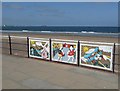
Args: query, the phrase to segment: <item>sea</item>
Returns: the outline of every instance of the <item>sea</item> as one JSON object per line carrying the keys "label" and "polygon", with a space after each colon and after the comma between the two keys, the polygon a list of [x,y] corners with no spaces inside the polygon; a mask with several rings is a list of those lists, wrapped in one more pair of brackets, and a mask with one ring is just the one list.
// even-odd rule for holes
{"label": "sea", "polygon": [[96,27],[86,26],[2,26],[2,30],[0,31],[5,32],[24,32],[39,33],[59,33],[63,34],[61,33],[66,34],[64,33],[69,34],[75,35],[86,36],[102,36],[115,37],[119,37],[120,31],[119,33],[119,28],[117,27],[100,27],[94,26]]}

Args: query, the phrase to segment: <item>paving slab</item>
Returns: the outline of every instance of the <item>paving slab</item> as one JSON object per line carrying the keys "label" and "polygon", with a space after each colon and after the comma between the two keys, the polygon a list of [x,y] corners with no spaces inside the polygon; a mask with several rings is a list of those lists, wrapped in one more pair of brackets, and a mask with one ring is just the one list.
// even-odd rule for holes
{"label": "paving slab", "polygon": [[26,86],[31,88],[32,89],[65,89],[61,87],[56,85],[43,80],[36,79],[32,78],[28,79],[27,79],[22,82],[22,84]]}
{"label": "paving slab", "polygon": [[20,57],[12,55],[2,55],[2,63],[3,61],[2,68],[2,75],[3,79],[2,80],[4,89],[28,89],[26,88],[35,89],[118,89],[118,75],[104,71],[97,70],[80,67],[69,65],[62,64],[51,62],[44,61],[39,59],[28,58]]}

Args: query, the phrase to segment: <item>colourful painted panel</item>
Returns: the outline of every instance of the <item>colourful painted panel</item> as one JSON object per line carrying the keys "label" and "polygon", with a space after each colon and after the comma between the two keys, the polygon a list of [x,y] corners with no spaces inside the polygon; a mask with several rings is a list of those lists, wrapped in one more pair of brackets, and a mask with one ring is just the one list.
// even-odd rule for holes
{"label": "colourful painted panel", "polygon": [[73,64],[77,64],[77,41],[76,43],[74,42],[61,41],[57,40],[59,41],[52,41],[52,60],[55,61],[67,63]]}
{"label": "colourful painted panel", "polygon": [[30,49],[29,53],[30,57],[39,58],[44,59],[48,59],[49,61],[50,57],[50,53],[49,49],[50,51],[49,46],[49,40],[37,39],[30,39],[29,42],[29,51]]}
{"label": "colourful painted panel", "polygon": [[81,42],[80,47],[80,65],[88,66],[91,67],[103,69],[107,70],[111,70],[112,72],[112,64],[113,50],[113,46],[104,45],[100,45],[88,44],[82,44]]}

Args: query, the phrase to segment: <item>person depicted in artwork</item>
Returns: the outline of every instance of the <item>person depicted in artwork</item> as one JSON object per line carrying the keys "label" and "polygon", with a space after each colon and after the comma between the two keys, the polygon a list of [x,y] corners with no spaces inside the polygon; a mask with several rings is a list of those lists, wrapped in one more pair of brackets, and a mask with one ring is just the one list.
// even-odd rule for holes
{"label": "person depicted in artwork", "polygon": [[65,56],[65,53],[63,51],[63,47],[61,46],[58,50],[58,60],[62,60],[63,56]]}
{"label": "person depicted in artwork", "polygon": [[34,48],[31,48],[31,54],[34,55]]}
{"label": "person depicted in artwork", "polygon": [[74,60],[75,50],[74,49],[72,45],[71,45],[68,52],[67,51],[68,56],[68,60],[69,62],[71,58],[73,62]]}
{"label": "person depicted in artwork", "polygon": [[[39,48],[38,48],[35,43],[32,44],[32,46],[30,50],[32,55],[36,56],[36,52],[39,52],[37,51]],[[36,51],[36,52],[35,52]]]}

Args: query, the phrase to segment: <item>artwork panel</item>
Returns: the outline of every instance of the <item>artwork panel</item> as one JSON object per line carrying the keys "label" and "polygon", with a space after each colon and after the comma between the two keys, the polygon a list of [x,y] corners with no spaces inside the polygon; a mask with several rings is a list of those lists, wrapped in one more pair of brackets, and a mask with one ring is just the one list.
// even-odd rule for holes
{"label": "artwork panel", "polygon": [[73,64],[77,64],[77,43],[62,41],[64,42],[59,41],[61,42],[57,41],[52,41],[52,60],[55,61],[67,63]]}
{"label": "artwork panel", "polygon": [[101,69],[110,70],[112,71],[112,60],[113,54],[112,56],[113,52],[113,46],[103,45],[97,45],[91,44],[93,45],[89,44],[80,44],[80,65],[82,65],[92,67]]}
{"label": "artwork panel", "polygon": [[30,39],[29,42],[29,53],[30,57],[39,58],[44,59],[48,59],[49,61],[50,57],[50,52],[49,49],[50,51],[49,46],[50,45],[48,39],[47,41],[45,40],[40,39],[36,40],[34,39]]}

